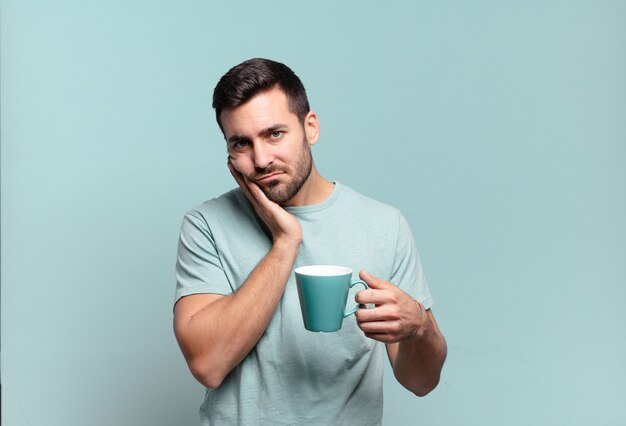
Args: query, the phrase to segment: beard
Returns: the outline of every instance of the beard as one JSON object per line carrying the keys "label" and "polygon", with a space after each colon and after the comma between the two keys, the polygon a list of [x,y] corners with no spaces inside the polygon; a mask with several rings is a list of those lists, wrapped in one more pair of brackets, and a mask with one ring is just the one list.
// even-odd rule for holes
{"label": "beard", "polygon": [[[281,183],[277,180],[271,181],[268,186],[259,186],[267,198],[280,205],[283,205],[294,197],[302,187],[310,175],[312,168],[312,158],[309,146],[305,138],[303,152],[294,167],[292,179],[286,183]],[[272,166],[259,171],[263,174],[271,173],[277,171],[289,171],[284,169]]]}

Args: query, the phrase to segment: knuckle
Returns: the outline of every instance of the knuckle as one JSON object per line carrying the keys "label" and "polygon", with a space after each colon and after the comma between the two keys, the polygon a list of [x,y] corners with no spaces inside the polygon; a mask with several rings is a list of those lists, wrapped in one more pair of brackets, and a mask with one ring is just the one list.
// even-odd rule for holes
{"label": "knuckle", "polygon": [[394,319],[399,319],[400,317],[400,310],[398,306],[395,305],[389,308],[389,315]]}

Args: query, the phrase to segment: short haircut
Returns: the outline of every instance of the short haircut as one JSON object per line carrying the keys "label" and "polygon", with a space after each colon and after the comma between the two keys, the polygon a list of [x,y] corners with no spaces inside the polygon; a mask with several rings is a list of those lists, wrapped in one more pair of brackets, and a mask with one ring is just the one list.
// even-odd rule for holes
{"label": "short haircut", "polygon": [[224,74],[214,89],[212,106],[215,110],[217,122],[223,134],[224,130],[220,118],[221,113],[223,109],[233,108],[243,104],[259,93],[269,90],[277,86],[286,95],[290,111],[294,113],[303,124],[306,116],[310,109],[305,89],[300,79],[290,68],[281,63],[267,59],[259,58],[253,58],[236,65]]}

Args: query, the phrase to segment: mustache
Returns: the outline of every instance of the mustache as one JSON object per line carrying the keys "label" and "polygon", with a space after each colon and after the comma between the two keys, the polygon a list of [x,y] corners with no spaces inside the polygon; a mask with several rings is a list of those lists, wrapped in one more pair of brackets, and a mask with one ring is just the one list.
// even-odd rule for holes
{"label": "mustache", "polygon": [[266,176],[266,175],[277,172],[286,172],[286,169],[282,167],[274,165],[271,165],[265,168],[254,168],[258,178],[259,177]]}

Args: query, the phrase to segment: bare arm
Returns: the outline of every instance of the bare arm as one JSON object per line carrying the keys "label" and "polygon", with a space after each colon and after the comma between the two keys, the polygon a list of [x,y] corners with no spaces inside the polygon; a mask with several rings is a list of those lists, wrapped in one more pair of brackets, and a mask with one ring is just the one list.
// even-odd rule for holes
{"label": "bare arm", "polygon": [[415,300],[391,283],[375,277],[365,272],[361,272],[360,277],[367,282],[371,289],[358,292],[355,299],[361,304],[376,304],[374,309],[359,309],[356,314],[359,326],[367,337],[386,343],[388,355],[396,378],[404,387],[419,396],[424,396],[434,389],[438,383],[447,352],[447,345],[430,310],[426,310]]}
{"label": "bare arm", "polygon": [[237,292],[227,296],[208,294],[187,296],[178,301],[175,308],[174,319],[174,330],[179,344],[192,373],[199,382],[210,388],[217,388],[229,372],[240,363],[256,344],[270,322],[273,313],[283,293],[298,252],[302,236],[300,224],[295,217],[268,199],[256,185],[246,179],[229,165],[231,172],[261,218],[273,235],[273,244],[271,249],[255,268]]}
{"label": "bare arm", "polygon": [[439,329],[432,312],[420,306],[424,316],[423,322],[419,327],[416,334],[398,342],[387,344],[387,350],[393,369],[396,378],[403,386],[419,396],[424,396],[436,387],[439,382],[441,372],[447,353],[447,344]]}
{"label": "bare arm", "polygon": [[176,304],[174,321],[176,337],[193,375],[201,383],[210,388],[218,387],[226,375],[245,358],[264,332],[281,297],[297,253],[297,246],[280,243],[274,243],[272,248],[252,272],[241,288],[230,296],[210,295],[194,295],[183,298]]}

